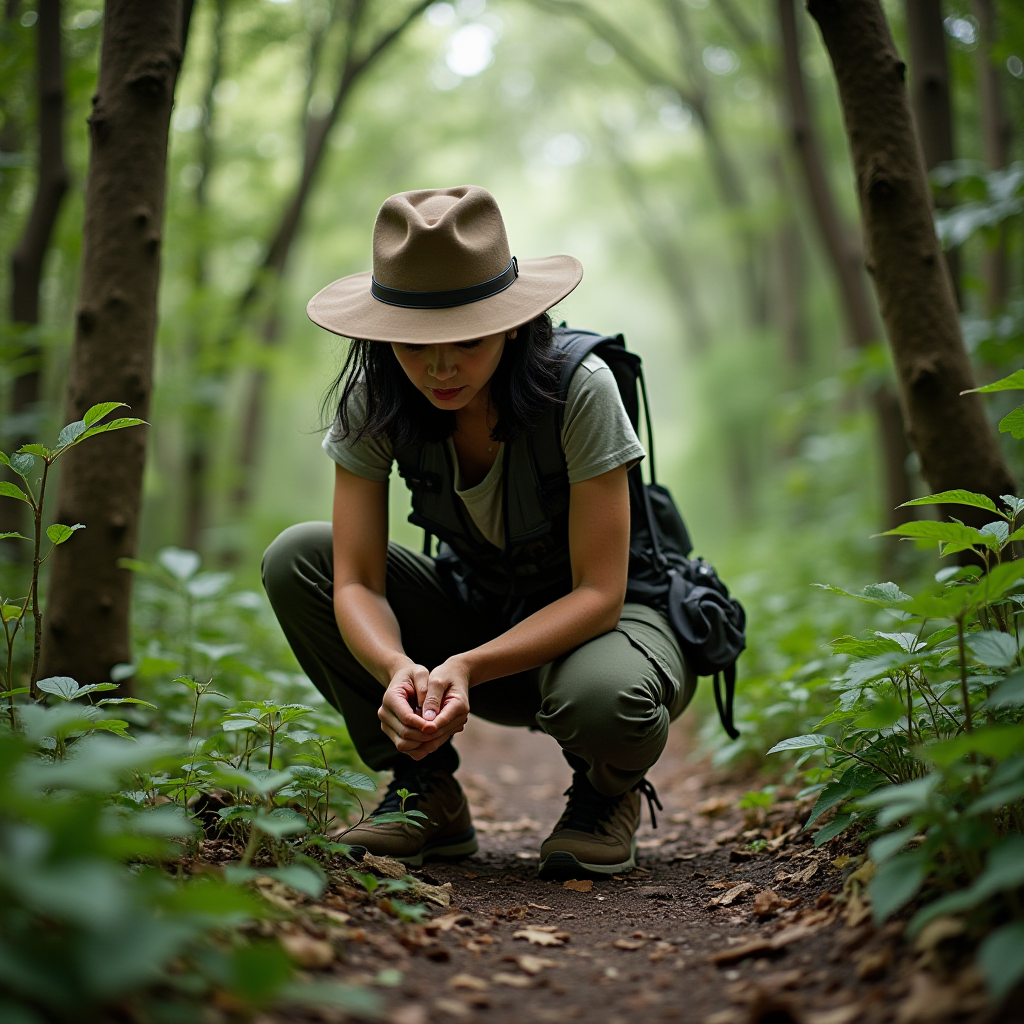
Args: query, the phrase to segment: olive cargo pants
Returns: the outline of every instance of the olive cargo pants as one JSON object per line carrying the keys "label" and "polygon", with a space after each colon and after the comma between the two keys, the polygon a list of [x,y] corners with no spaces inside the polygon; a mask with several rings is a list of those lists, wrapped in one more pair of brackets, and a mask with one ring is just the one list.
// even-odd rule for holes
{"label": "olive cargo pants", "polygon": [[[538,728],[558,741],[574,770],[586,770],[593,786],[608,797],[622,794],[640,781],[665,748],[669,725],[688,704],[696,684],[664,615],[643,605],[626,603],[617,628],[590,641],[539,669],[483,683],[470,690],[471,712],[498,724]],[[334,617],[332,535],[330,523],[310,522],[288,528],[269,547],[263,560],[263,579],[272,607],[303,670],[328,701],[343,714],[356,749],[365,763],[376,770],[394,769],[403,757],[382,731],[377,716],[384,688],[349,654]],[[392,543],[388,549],[386,596],[398,620],[406,653],[429,669],[498,635],[502,630],[459,601],[443,583],[431,559]],[[434,766],[454,771],[459,761],[449,743],[428,757]]]}

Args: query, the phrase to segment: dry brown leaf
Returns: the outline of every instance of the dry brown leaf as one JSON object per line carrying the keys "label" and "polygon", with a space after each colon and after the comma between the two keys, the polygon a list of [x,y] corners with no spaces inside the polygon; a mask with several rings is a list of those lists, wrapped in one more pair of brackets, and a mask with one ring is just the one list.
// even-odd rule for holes
{"label": "dry brown leaf", "polygon": [[758,916],[763,918],[773,916],[779,909],[788,909],[794,906],[799,902],[799,898],[789,900],[781,898],[773,889],[766,889],[754,895],[753,912]]}
{"label": "dry brown leaf", "polygon": [[452,892],[450,888],[430,885],[417,879],[413,879],[410,884],[410,888],[414,896],[426,900],[442,907],[447,907],[451,905]]}
{"label": "dry brown leaf", "polygon": [[407,1003],[392,1010],[388,1018],[388,1024],[428,1024],[428,1010],[420,1003]]}
{"label": "dry brown leaf", "polygon": [[541,824],[525,816],[515,821],[480,821],[475,824],[477,831],[485,834],[490,833],[509,834],[533,831],[537,831]]}
{"label": "dry brown leaf", "polygon": [[433,1001],[433,1005],[436,1011],[443,1017],[452,1017],[456,1019],[466,1019],[471,1013],[470,1008],[464,1003],[455,999],[438,998]]}
{"label": "dry brown leaf", "polygon": [[930,951],[945,941],[963,934],[966,929],[966,924],[962,919],[945,915],[937,918],[927,924],[917,936],[913,944],[915,949],[922,952]]}
{"label": "dry brown leaf", "polygon": [[773,950],[772,942],[768,939],[762,938],[756,938],[727,949],[720,950],[710,956],[709,961],[714,964],[721,965],[738,961],[752,955]]}
{"label": "dry brown leaf", "polygon": [[505,985],[509,987],[525,989],[532,987],[533,983],[530,977],[525,976],[521,974],[516,974],[499,972],[492,976],[492,981],[496,984]]}
{"label": "dry brown leaf", "polygon": [[447,986],[453,989],[460,989],[478,992],[483,992],[489,990],[489,983],[485,980],[467,973],[457,973],[448,979]]}
{"label": "dry brown leaf", "polygon": [[744,881],[730,887],[726,892],[710,901],[710,905],[729,906],[739,898],[754,889],[754,884],[748,881]]}
{"label": "dry brown leaf", "polygon": [[876,980],[886,973],[892,962],[893,956],[893,948],[887,945],[880,950],[862,953],[857,959],[856,977],[861,981]]}
{"label": "dry brown leaf", "polygon": [[322,905],[307,908],[311,917],[322,918],[338,924],[346,924],[351,921],[351,915],[345,912],[336,910]]}
{"label": "dry brown leaf", "polygon": [[574,879],[568,879],[563,884],[563,888],[567,890],[581,892],[588,892],[592,891],[594,884],[593,880],[589,879],[584,879],[580,880]]}
{"label": "dry brown leaf", "polygon": [[513,936],[514,939],[522,939],[532,944],[549,947],[556,947],[564,945],[570,938],[569,933],[557,931],[553,928],[528,927],[515,932]]}
{"label": "dry brown leaf", "polygon": [[469,915],[459,911],[436,918],[426,923],[425,930],[428,934],[436,934],[438,931],[447,932],[456,926],[467,927],[474,925],[474,920]]}
{"label": "dry brown leaf", "polygon": [[279,936],[279,941],[286,952],[296,965],[306,970],[318,970],[323,969],[330,965],[335,958],[335,949],[329,942],[313,938],[303,932],[295,932]]}
{"label": "dry brown leaf", "polygon": [[855,929],[870,918],[872,914],[872,910],[869,898],[865,895],[855,894],[850,896],[845,909],[845,919],[847,927]]}
{"label": "dry brown leaf", "polygon": [[862,1016],[864,1009],[861,1005],[854,1004],[826,1010],[813,1011],[806,1014],[804,1018],[806,1024],[852,1024]]}
{"label": "dry brown leaf", "polygon": [[734,827],[718,833],[713,836],[713,842],[719,845],[724,845],[735,840],[739,837],[741,830],[739,827]]}
{"label": "dry brown leaf", "polygon": [[734,802],[732,799],[724,797],[713,797],[703,801],[696,805],[694,809],[697,813],[709,817],[713,817],[731,808]]}
{"label": "dry brown leaf", "polygon": [[408,873],[408,868],[396,859],[384,856],[377,856],[367,852],[362,859],[362,866],[376,872],[384,877],[395,879],[403,879]]}
{"label": "dry brown leaf", "polygon": [[618,939],[613,944],[616,948],[629,951],[634,951],[643,948],[646,944],[646,940],[640,939]]}
{"label": "dry brown leaf", "polygon": [[532,908],[547,911],[551,911],[553,908],[549,906],[537,904],[532,902],[527,905]]}
{"label": "dry brown leaf", "polygon": [[559,966],[557,961],[546,958],[528,954],[520,956],[515,959],[517,966],[527,974],[533,976],[540,974],[545,968],[551,968]]}
{"label": "dry brown leaf", "polygon": [[810,882],[818,872],[820,865],[819,861],[813,860],[807,867],[800,871],[794,873],[790,876],[789,881],[802,884],[806,884]]}

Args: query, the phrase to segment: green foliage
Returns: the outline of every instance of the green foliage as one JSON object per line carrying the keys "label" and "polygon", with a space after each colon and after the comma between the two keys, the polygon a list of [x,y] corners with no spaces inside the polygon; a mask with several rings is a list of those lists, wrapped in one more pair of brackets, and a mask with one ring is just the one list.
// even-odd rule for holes
{"label": "green foliage", "polygon": [[867,841],[876,870],[868,889],[877,923],[913,903],[912,933],[942,913],[964,914],[979,932],[996,928],[978,956],[994,997],[1007,990],[1006,969],[1024,978],[1024,962],[1009,952],[1008,938],[1019,931],[1024,873],[1024,680],[1018,621],[1024,607],[1024,562],[1013,559],[1023,502],[1005,495],[1001,510],[987,497],[965,491],[945,491],[907,504],[968,505],[994,513],[996,520],[979,530],[954,522],[923,521],[904,524],[887,535],[938,543],[941,555],[967,551],[988,570],[955,566],[936,572],[935,583],[910,594],[888,582],[852,594],[836,586],[824,589],[874,605],[895,623],[890,631],[876,629],[862,637],[845,636],[831,643],[839,665],[830,675],[835,704],[812,731],[777,742],[768,753],[803,751],[797,763],[818,797],[804,828],[814,827],[818,847],[855,826]]}

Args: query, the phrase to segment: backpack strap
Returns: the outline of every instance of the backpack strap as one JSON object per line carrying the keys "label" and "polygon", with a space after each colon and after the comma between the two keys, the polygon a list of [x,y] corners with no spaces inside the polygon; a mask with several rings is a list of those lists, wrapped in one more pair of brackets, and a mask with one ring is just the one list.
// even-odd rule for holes
{"label": "backpack strap", "polygon": [[[734,661],[720,673],[715,673],[713,681],[714,694],[716,705],[723,728],[732,740],[738,739],[740,733],[735,727],[733,717],[733,707],[736,678],[736,666]],[[724,676],[725,688],[725,696],[724,707],[720,689],[720,675]]]}

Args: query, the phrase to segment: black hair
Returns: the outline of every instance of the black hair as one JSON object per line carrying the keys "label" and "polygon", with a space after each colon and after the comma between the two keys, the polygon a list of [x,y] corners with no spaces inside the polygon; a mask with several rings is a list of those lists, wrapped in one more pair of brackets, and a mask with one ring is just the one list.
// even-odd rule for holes
{"label": "black hair", "polygon": [[[323,416],[333,413],[332,436],[338,440],[387,437],[396,448],[419,442],[436,442],[448,438],[456,428],[455,411],[437,409],[409,380],[388,343],[352,339],[343,367],[326,392],[320,409]],[[512,442],[533,424],[544,409],[557,402],[562,358],[552,346],[552,322],[546,312],[518,328],[516,338],[506,341],[501,359],[490,381],[489,402],[497,417],[490,437],[497,442]],[[352,424],[347,406],[354,388],[365,383],[366,415],[361,425]]]}

